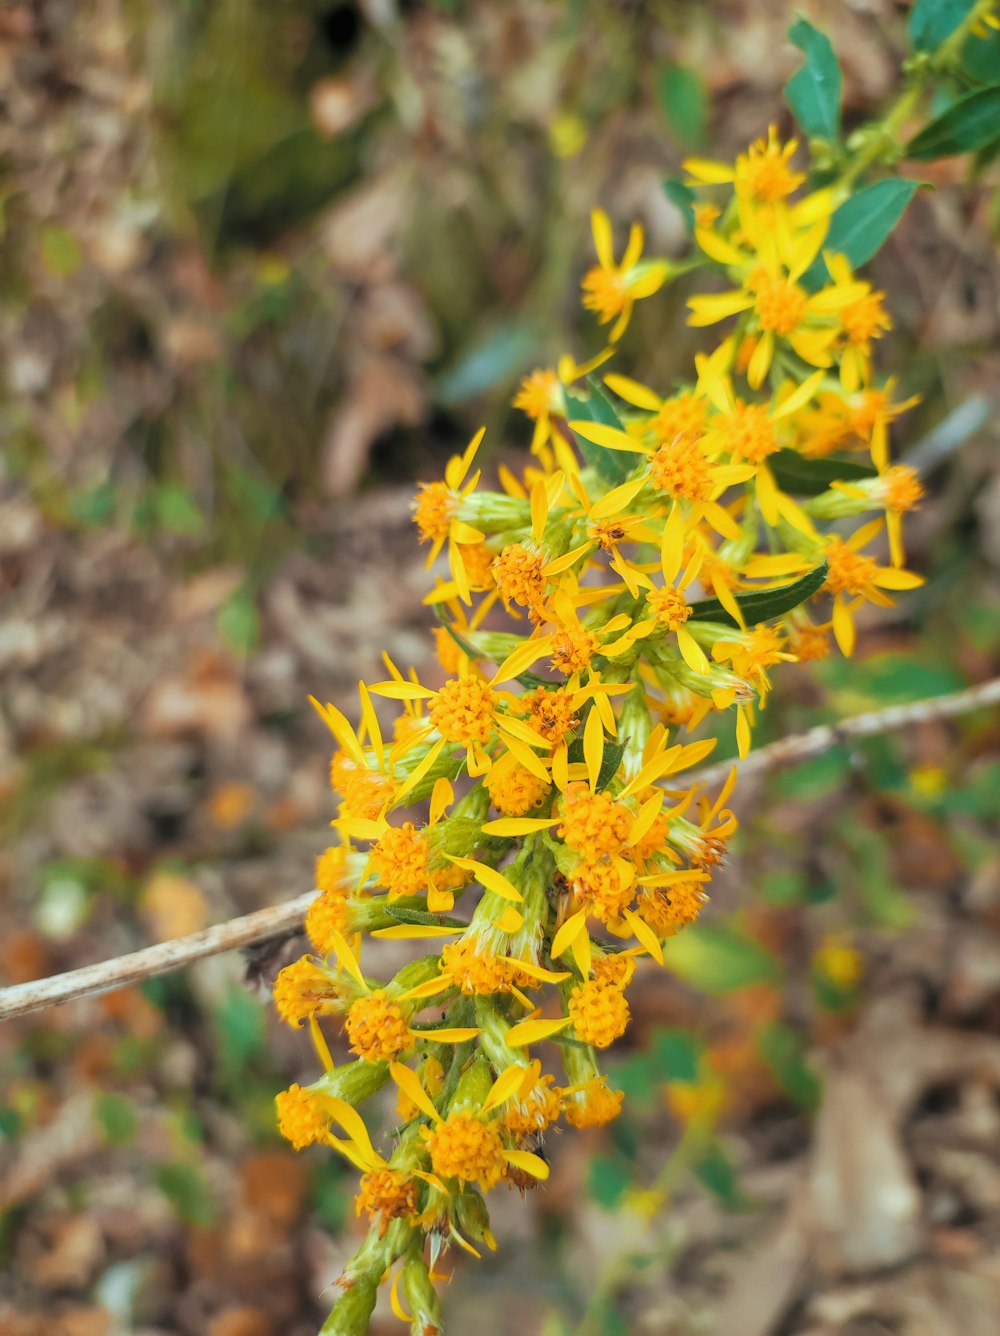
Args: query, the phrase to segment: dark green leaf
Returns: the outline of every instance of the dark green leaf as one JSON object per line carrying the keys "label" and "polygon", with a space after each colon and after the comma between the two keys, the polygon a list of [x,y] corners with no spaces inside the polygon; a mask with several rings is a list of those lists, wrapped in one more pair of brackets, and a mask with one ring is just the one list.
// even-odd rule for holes
{"label": "dark green leaf", "polygon": [[773,781],[774,791],[779,797],[804,803],[828,796],[840,790],[847,781],[851,768],[851,753],[848,748],[841,746],[832,748],[822,755],[791,767],[775,776]]}
{"label": "dark green leaf", "polygon": [[606,1210],[611,1211],[615,1208],[632,1185],[632,1180],[627,1168],[616,1157],[599,1153],[592,1158],[588,1167],[588,1196]]}
{"label": "dark green leaf", "polygon": [[820,1082],[814,1071],[808,1065],[801,1035],[789,1027],[774,1022],[763,1029],[757,1037],[757,1047],[778,1086],[802,1109],[811,1110],[818,1105],[820,1094]]}
{"label": "dark green leaf", "polygon": [[167,482],[158,487],[155,494],[156,515],[161,525],[167,532],[182,536],[196,536],[204,530],[204,517],[186,488],[179,483]]}
{"label": "dark green leaf", "polygon": [[[627,451],[610,450],[576,436],[578,446],[587,465],[594,468],[601,478],[611,486],[616,486],[624,480],[640,460],[639,451],[634,457]],[[570,419],[593,422],[623,430],[622,424],[610,401],[591,378],[591,393],[584,399],[566,393],[565,397]]]}
{"label": "dark green leaf", "polygon": [[124,1095],[111,1091],[99,1093],[95,1098],[94,1110],[95,1118],[107,1142],[112,1145],[120,1145],[133,1141],[138,1130],[139,1120],[133,1100]]}
{"label": "dark green leaf", "polygon": [[941,44],[963,21],[974,7],[976,0],[916,0],[910,11],[907,28],[911,47],[917,51],[935,52]]}
{"label": "dark green leaf", "polygon": [[[829,572],[825,561],[790,584],[771,589],[739,594],[735,597],[748,625],[752,625],[775,618],[804,602],[822,588]],[[736,625],[735,620],[725,610],[717,599],[706,599],[692,604],[692,617],[696,620],[722,622],[729,625]]]}
{"label": "dark green leaf", "polygon": [[745,1203],[745,1197],[730,1161],[720,1143],[714,1141],[702,1158],[694,1167],[694,1173],[698,1180],[730,1210],[740,1209]]}
{"label": "dark green leaf", "polygon": [[1000,80],[1000,33],[995,28],[985,29],[981,35],[972,34],[963,48],[961,58],[961,71],[966,78],[979,84],[994,85]]}
{"label": "dark green leaf", "polygon": [[799,17],[788,31],[789,40],[805,54],[805,62],[789,81],[785,90],[786,99],[799,124],[810,137],[836,139],[840,128],[841,73],[833,48],[828,38],[805,19]]}
{"label": "dark green leaf", "polygon": [[776,958],[758,943],[732,927],[717,923],[693,925],[663,944],[667,967],[685,982],[709,994],[720,995],[761,983],[781,981],[781,968]]}
{"label": "dark green leaf", "polygon": [[[603,759],[596,786],[598,791],[603,790],[617,773],[624,751],[624,745],[605,739]],[[583,763],[585,759],[582,739],[576,738],[570,743],[567,755],[570,763]]]}
{"label": "dark green leaf", "polygon": [[951,156],[984,148],[1000,138],[1000,85],[977,90],[960,99],[927,126],[906,145],[905,152],[908,157],[919,160],[930,160]]}
{"label": "dark green leaf", "polygon": [[693,234],[695,225],[695,207],[697,203],[697,195],[693,188],[676,178],[666,178],[662,184],[663,191],[670,202],[675,205],[682,214],[685,226],[689,234]]}
{"label": "dark green leaf", "polygon": [[664,1081],[695,1083],[699,1077],[701,1045],[686,1031],[665,1029],[656,1032],[652,1045],[651,1056],[657,1077]]}
{"label": "dark green leaf", "polygon": [[72,517],[84,527],[98,527],[108,522],[113,515],[117,499],[115,485],[110,482],[104,482],[85,492],[81,492],[71,498],[69,506]]}
{"label": "dark green leaf", "polygon": [[782,490],[795,495],[806,496],[820,495],[826,491],[832,481],[849,482],[876,476],[877,472],[872,466],[831,456],[809,458],[792,449],[783,449],[768,458],[768,463],[778,485]]}
{"label": "dark green leaf", "polygon": [[437,384],[438,397],[442,403],[449,405],[485,392],[516,374],[531,357],[536,344],[535,336],[527,326],[516,322],[511,322],[496,329],[487,339],[463,354],[458,362],[439,376]]}
{"label": "dark green leaf", "polygon": [[182,1222],[189,1225],[209,1226],[215,1217],[215,1205],[202,1178],[196,1169],[185,1163],[177,1163],[160,1165],[156,1172],[156,1184],[171,1203]]}
{"label": "dark green leaf", "polygon": [[[882,246],[898,222],[921,183],[897,178],[887,178],[856,192],[833,212],[823,251],[844,255],[853,270],[870,261]],[[808,290],[815,290],[829,280],[829,273],[824,259],[820,257],[810,267],[800,281]]]}
{"label": "dark green leaf", "polygon": [[690,148],[698,148],[704,141],[709,103],[703,78],[693,69],[682,65],[671,65],[661,70],[657,75],[656,84],[658,99],[671,127],[682,144]]}
{"label": "dark green leaf", "polygon": [[215,1018],[224,1065],[230,1073],[238,1073],[263,1048],[265,1033],[265,1020],[262,1005],[242,987],[231,986]]}

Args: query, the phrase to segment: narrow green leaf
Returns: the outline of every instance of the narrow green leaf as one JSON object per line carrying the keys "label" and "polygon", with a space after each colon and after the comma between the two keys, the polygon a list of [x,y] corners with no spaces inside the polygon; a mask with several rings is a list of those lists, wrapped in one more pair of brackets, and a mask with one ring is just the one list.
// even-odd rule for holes
{"label": "narrow green leaf", "polygon": [[[898,178],[888,178],[857,191],[832,214],[829,230],[823,248],[825,252],[844,255],[853,269],[859,268],[874,256],[892,232],[921,183]],[[820,256],[803,276],[801,282],[809,290],[814,291],[828,281],[829,273],[824,259]]]}
{"label": "narrow green leaf", "polygon": [[773,1023],[762,1030],[757,1037],[756,1046],[779,1088],[797,1105],[804,1110],[809,1111],[818,1106],[821,1090],[819,1079],[807,1062],[802,1038],[795,1030],[779,1023]]}
{"label": "narrow green leaf", "polygon": [[211,1224],[216,1215],[216,1207],[203,1178],[194,1166],[181,1162],[162,1164],[157,1168],[155,1176],[157,1185],[184,1224],[206,1227]]}
{"label": "narrow green leaf", "polygon": [[720,1143],[716,1140],[710,1146],[703,1157],[694,1167],[694,1174],[702,1185],[716,1196],[728,1210],[740,1210],[747,1202],[731,1161]]}
{"label": "narrow green leaf", "polygon": [[683,1030],[663,1029],[655,1033],[651,1047],[651,1056],[656,1076],[665,1081],[694,1083],[698,1080],[702,1048],[692,1035]]}
{"label": "narrow green leaf", "polygon": [[[624,745],[606,738],[604,748],[602,763],[597,782],[597,790],[601,791],[607,786],[617,773],[624,751]],[[575,738],[569,745],[567,756],[570,763],[583,763],[584,759],[583,742],[581,738]]]}
{"label": "narrow green leaf", "polygon": [[[775,618],[804,602],[822,587],[827,577],[828,567],[825,561],[795,581],[775,588],[735,595],[748,625],[752,625]],[[692,604],[692,615],[694,620],[722,622],[728,625],[737,625],[717,599],[707,599]]]}
{"label": "narrow green leaf", "polygon": [[[601,478],[613,487],[624,481],[638,461],[638,454],[635,459],[626,451],[610,450],[576,436],[578,446],[587,465],[594,468]],[[591,392],[587,398],[580,398],[566,393],[565,397],[570,417],[576,420],[589,421],[623,430],[622,424],[612,404],[591,377],[589,381]]]}
{"label": "narrow green leaf", "polygon": [[407,908],[395,903],[385,905],[385,912],[392,918],[402,923],[414,925],[425,925],[449,927],[467,927],[464,921],[456,918]]}
{"label": "narrow green leaf", "polygon": [[837,59],[829,39],[804,18],[798,18],[788,31],[789,40],[805,54],[805,62],[789,81],[785,90],[786,99],[799,124],[809,137],[835,139],[839,132],[842,76]]}
{"label": "narrow green leaf", "polygon": [[631,1176],[626,1166],[616,1157],[599,1153],[592,1158],[588,1167],[588,1196],[600,1206],[609,1211],[614,1210],[632,1185]]}
{"label": "narrow green leaf", "polygon": [[907,27],[911,47],[916,51],[933,52],[964,20],[974,7],[976,0],[916,0],[910,11]]}
{"label": "narrow green leaf", "polygon": [[689,234],[693,234],[695,225],[695,208],[697,201],[697,196],[694,190],[678,178],[665,178],[662,184],[662,188],[668,200],[681,212],[686,229]]}
{"label": "narrow green leaf", "polygon": [[761,983],[778,983],[781,978],[781,968],[777,959],[761,945],[732,927],[718,923],[694,925],[664,943],[666,966],[685,982],[706,993],[720,995]]}
{"label": "narrow green leaf", "polygon": [[709,106],[704,80],[696,70],[684,65],[670,65],[659,71],[656,80],[656,88],[658,99],[669,123],[679,140],[685,147],[699,148],[704,142]]}
{"label": "narrow green leaf", "polygon": [[784,491],[799,496],[821,495],[833,481],[849,482],[876,476],[877,472],[874,467],[854,461],[831,456],[808,458],[791,449],[781,449],[767,460],[778,486]]}
{"label": "narrow green leaf", "polygon": [[1000,85],[977,90],[960,99],[910,140],[905,149],[906,156],[919,160],[930,160],[952,156],[984,148],[1000,138]]}
{"label": "narrow green leaf", "polygon": [[234,591],[221,606],[217,615],[217,630],[228,647],[238,654],[245,655],[250,653],[258,646],[260,637],[260,619],[254,596],[250,589],[245,586]]}

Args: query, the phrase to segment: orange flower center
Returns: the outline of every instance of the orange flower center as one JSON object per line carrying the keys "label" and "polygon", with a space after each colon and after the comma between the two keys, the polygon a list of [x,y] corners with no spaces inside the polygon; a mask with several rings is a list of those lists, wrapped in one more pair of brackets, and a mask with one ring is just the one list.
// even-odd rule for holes
{"label": "orange flower center", "polygon": [[468,745],[474,743],[485,744],[493,731],[495,710],[497,702],[496,694],[487,683],[478,678],[452,678],[446,682],[433,700],[429,712],[430,722],[447,742]]}

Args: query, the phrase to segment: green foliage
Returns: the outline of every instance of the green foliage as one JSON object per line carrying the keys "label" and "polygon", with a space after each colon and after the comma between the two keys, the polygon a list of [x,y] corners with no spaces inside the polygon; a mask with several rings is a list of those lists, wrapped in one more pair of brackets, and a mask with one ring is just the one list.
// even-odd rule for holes
{"label": "green foliage", "polygon": [[658,99],[669,123],[682,145],[692,149],[699,148],[704,142],[709,110],[708,96],[704,81],[697,71],[685,65],[669,65],[659,72],[656,79],[656,87]]}
{"label": "green foliage", "polygon": [[790,449],[781,449],[769,458],[768,462],[779,488],[791,494],[801,496],[822,495],[833,481],[851,481],[876,476],[875,468],[850,459],[843,459],[833,456],[810,458]]}
{"label": "green foliage", "polygon": [[243,1070],[263,1049],[265,1037],[265,1014],[262,1004],[242,987],[234,985],[227,990],[225,997],[214,1018],[217,1032],[220,1066],[224,1079],[231,1080],[240,1075]]}
{"label": "green foliage", "polygon": [[[827,563],[823,562],[800,578],[786,585],[767,590],[747,592],[735,595],[736,600],[748,624],[752,625],[778,617],[803,603],[821,588],[827,577]],[[714,598],[699,601],[691,605],[693,618],[697,620],[722,622],[733,626],[737,625],[736,621],[723,607],[719,600]]]}
{"label": "green foliage", "polygon": [[183,484],[175,482],[165,482],[155,489],[154,498],[155,513],[160,525],[166,532],[183,537],[192,537],[201,535],[205,529],[205,520],[191,494]]}
{"label": "green foliage", "polygon": [[776,1022],[765,1027],[757,1036],[757,1048],[778,1086],[801,1109],[811,1111],[817,1107],[821,1093],[820,1081],[806,1060],[804,1040],[800,1032]]}
{"label": "green foliage", "polygon": [[959,99],[909,141],[905,150],[908,157],[920,160],[931,160],[989,148],[1000,139],[1000,85],[976,90]]}
{"label": "green foliage", "polygon": [[811,137],[833,140],[839,135],[842,76],[837,59],[829,39],[804,18],[799,17],[788,31],[789,40],[803,52],[806,61],[787,83],[785,93],[789,106],[803,130]]}
{"label": "green foliage", "polygon": [[238,655],[248,655],[258,647],[260,640],[260,619],[255,596],[247,584],[231,593],[217,613],[217,629],[225,644]]}
{"label": "green foliage", "polygon": [[667,968],[685,982],[711,995],[721,995],[761,983],[779,983],[782,977],[781,967],[777,959],[761,945],[734,926],[717,923],[696,923],[665,943],[664,952]]}
{"label": "green foliage", "polygon": [[908,34],[911,46],[916,51],[933,53],[971,13],[977,0],[915,0],[908,17]]}
{"label": "green foliage", "polygon": [[[843,254],[854,270],[868,262],[878,251],[894,229],[921,183],[897,178],[888,178],[858,190],[834,211],[824,245],[824,253]],[[830,279],[825,260],[821,257],[814,262],[803,276],[802,283],[807,289],[816,290]]]}
{"label": "green foliage", "polygon": [[695,1176],[702,1185],[715,1196],[726,1209],[735,1211],[746,1208],[747,1203],[745,1194],[740,1184],[733,1165],[720,1142],[716,1140],[711,1143],[707,1150],[693,1167]]}
{"label": "green foliage", "polygon": [[[603,481],[611,487],[623,482],[642,457],[639,453],[633,458],[628,451],[609,450],[573,434],[579,449],[587,465],[594,468]],[[614,407],[595,381],[591,377],[589,397],[581,398],[566,392],[565,397],[570,416],[573,420],[593,422],[623,430],[622,423]]]}
{"label": "green foliage", "polygon": [[139,1124],[139,1116],[134,1101],[127,1096],[116,1092],[98,1092],[94,1104],[94,1115],[104,1137],[110,1145],[119,1145],[131,1143],[137,1135]]}
{"label": "green foliage", "polygon": [[216,1205],[202,1176],[194,1166],[183,1161],[158,1165],[155,1175],[156,1184],[184,1224],[206,1227],[212,1224],[217,1214]]}
{"label": "green foliage", "polygon": [[665,178],[662,184],[662,188],[668,200],[680,210],[686,227],[689,234],[693,233],[695,225],[695,207],[697,200],[696,192],[681,180],[677,178]]}
{"label": "green foliage", "polygon": [[588,1196],[605,1210],[612,1211],[617,1208],[632,1185],[632,1177],[628,1168],[618,1157],[603,1153],[598,1153],[589,1162],[587,1172],[587,1184]]}

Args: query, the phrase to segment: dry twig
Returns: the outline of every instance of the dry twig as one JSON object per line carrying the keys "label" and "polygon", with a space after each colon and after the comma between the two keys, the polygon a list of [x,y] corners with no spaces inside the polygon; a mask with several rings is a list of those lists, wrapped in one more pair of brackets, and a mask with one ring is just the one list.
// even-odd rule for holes
{"label": "dry twig", "polygon": [[[0,1020],[13,1018],[178,969],[197,960],[278,937],[298,928],[316,892],[312,891],[286,903],[264,909],[191,935],[46,979],[0,988]],[[740,774],[764,772],[808,759],[845,742],[935,720],[957,716],[984,707],[1000,705],[1000,677],[963,691],[861,714],[836,725],[821,726],[776,741],[736,763]],[[723,762],[700,769],[691,778],[705,784],[717,783],[727,775],[733,762]]]}

